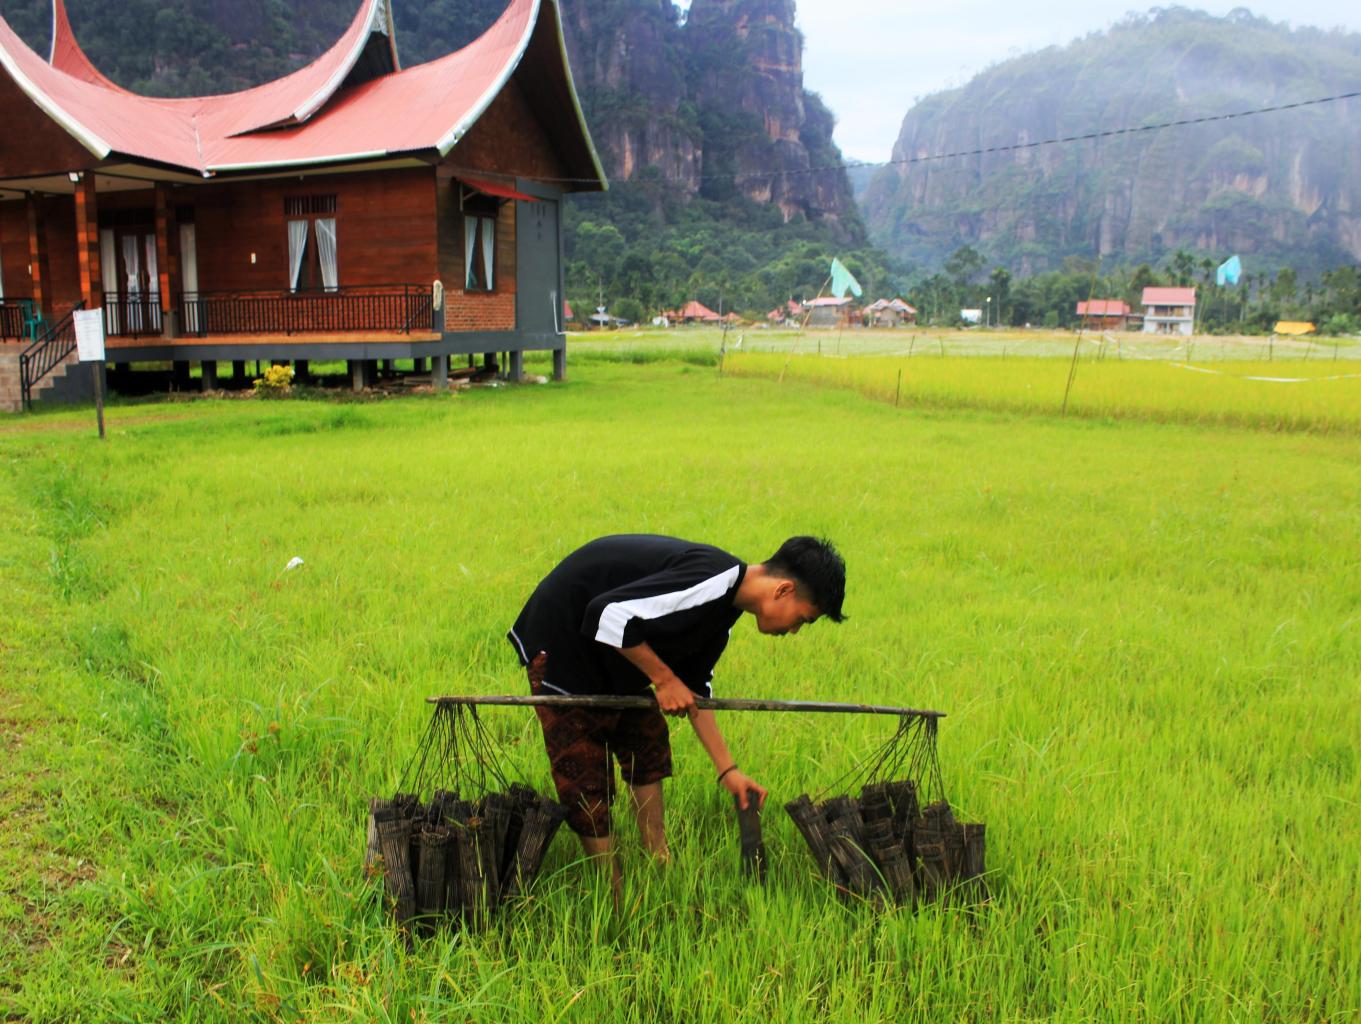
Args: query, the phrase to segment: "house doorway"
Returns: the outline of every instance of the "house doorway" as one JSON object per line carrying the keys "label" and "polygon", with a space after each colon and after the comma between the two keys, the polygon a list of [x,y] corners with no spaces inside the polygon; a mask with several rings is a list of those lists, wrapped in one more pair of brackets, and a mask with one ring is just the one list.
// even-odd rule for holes
{"label": "house doorway", "polygon": [[121,225],[101,230],[101,258],[104,263],[102,271],[106,312],[106,329],[109,333],[133,336],[162,333],[161,308],[156,236],[148,216],[148,222]]}

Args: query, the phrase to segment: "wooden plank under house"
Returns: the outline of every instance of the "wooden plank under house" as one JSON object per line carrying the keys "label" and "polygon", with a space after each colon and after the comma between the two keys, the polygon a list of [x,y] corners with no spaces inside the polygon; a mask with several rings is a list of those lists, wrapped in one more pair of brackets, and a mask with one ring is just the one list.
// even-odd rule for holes
{"label": "wooden plank under house", "polygon": [[[513,379],[521,376],[524,351],[552,351],[558,378],[566,367],[561,204],[566,193],[608,188],[578,100],[566,55],[557,0],[511,0],[497,22],[467,47],[428,63],[401,69],[389,0],[362,0],[353,22],[333,47],[308,66],[254,89],[226,95],[168,100],[144,97],[118,88],[95,68],[74,38],[62,0],[54,0],[52,49],[46,59],[32,52],[0,18],[0,105],[7,123],[0,140],[0,409],[16,409],[19,397],[81,397],[91,383],[89,368],[72,365],[70,314],[78,307],[103,309],[109,363],[172,362],[183,380],[198,361],[204,388],[213,386],[217,362],[291,362],[300,371],[316,360],[347,360],[355,386],[371,381],[379,360],[414,359],[439,388],[448,381],[450,360],[482,359]],[[13,394],[20,351],[60,353],[42,380],[22,380],[23,396]]]}

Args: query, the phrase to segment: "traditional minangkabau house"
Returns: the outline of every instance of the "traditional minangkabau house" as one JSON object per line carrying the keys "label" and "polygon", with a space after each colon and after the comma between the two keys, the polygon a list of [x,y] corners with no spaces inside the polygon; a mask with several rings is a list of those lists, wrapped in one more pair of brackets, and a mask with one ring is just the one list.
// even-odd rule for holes
{"label": "traditional minangkabau house", "polygon": [[864,308],[862,314],[866,319],[869,326],[878,327],[895,327],[915,324],[918,310],[900,298],[879,299]]}
{"label": "traditional minangkabau house", "polygon": [[356,387],[372,379],[378,360],[414,359],[438,386],[447,381],[450,357],[478,355],[518,378],[526,350],[552,350],[556,377],[566,372],[560,206],[564,193],[608,187],[572,82],[556,0],[512,0],[496,23],[467,47],[428,63],[401,70],[388,0],[363,0],[351,26],[328,52],[291,75],[239,93],[166,100],[123,91],[96,69],[75,41],[61,0],[55,0],[51,55],[42,60],[0,18],[0,105],[5,121],[0,150],[0,350],[24,349],[24,394],[62,376],[73,356],[72,310],[103,308],[108,362],[171,361],[187,383],[191,362],[201,363],[203,385],[212,386],[219,361],[290,361],[300,373],[314,360],[346,360]]}

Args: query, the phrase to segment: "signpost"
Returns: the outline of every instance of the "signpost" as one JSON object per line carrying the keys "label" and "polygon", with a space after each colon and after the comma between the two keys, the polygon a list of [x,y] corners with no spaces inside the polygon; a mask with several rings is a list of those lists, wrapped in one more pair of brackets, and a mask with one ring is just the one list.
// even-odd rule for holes
{"label": "signpost", "polygon": [[92,367],[99,438],[105,439],[103,400],[103,378],[105,354],[105,339],[102,309],[76,310],[73,315],[79,361],[96,364]]}

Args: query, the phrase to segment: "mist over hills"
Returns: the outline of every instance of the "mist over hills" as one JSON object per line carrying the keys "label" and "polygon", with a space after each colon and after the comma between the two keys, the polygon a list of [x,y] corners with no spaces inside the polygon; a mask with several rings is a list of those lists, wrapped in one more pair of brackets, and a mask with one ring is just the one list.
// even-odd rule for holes
{"label": "mist over hills", "polygon": [[[1361,99],[1295,110],[1072,144],[886,167],[876,174],[861,202],[873,240],[895,256],[922,267],[940,266],[959,246],[970,244],[992,262],[1023,276],[1053,268],[1073,256],[1126,264],[1157,260],[1179,248],[1210,254],[1242,253],[1260,266],[1291,265],[1305,274],[1361,259]],[[1180,7],[1129,17],[1111,30],[999,63],[961,87],[922,99],[905,116],[893,156],[899,160],[1288,103],[1361,89],[1361,34],[1288,28],[1239,10],[1221,18]]]}

